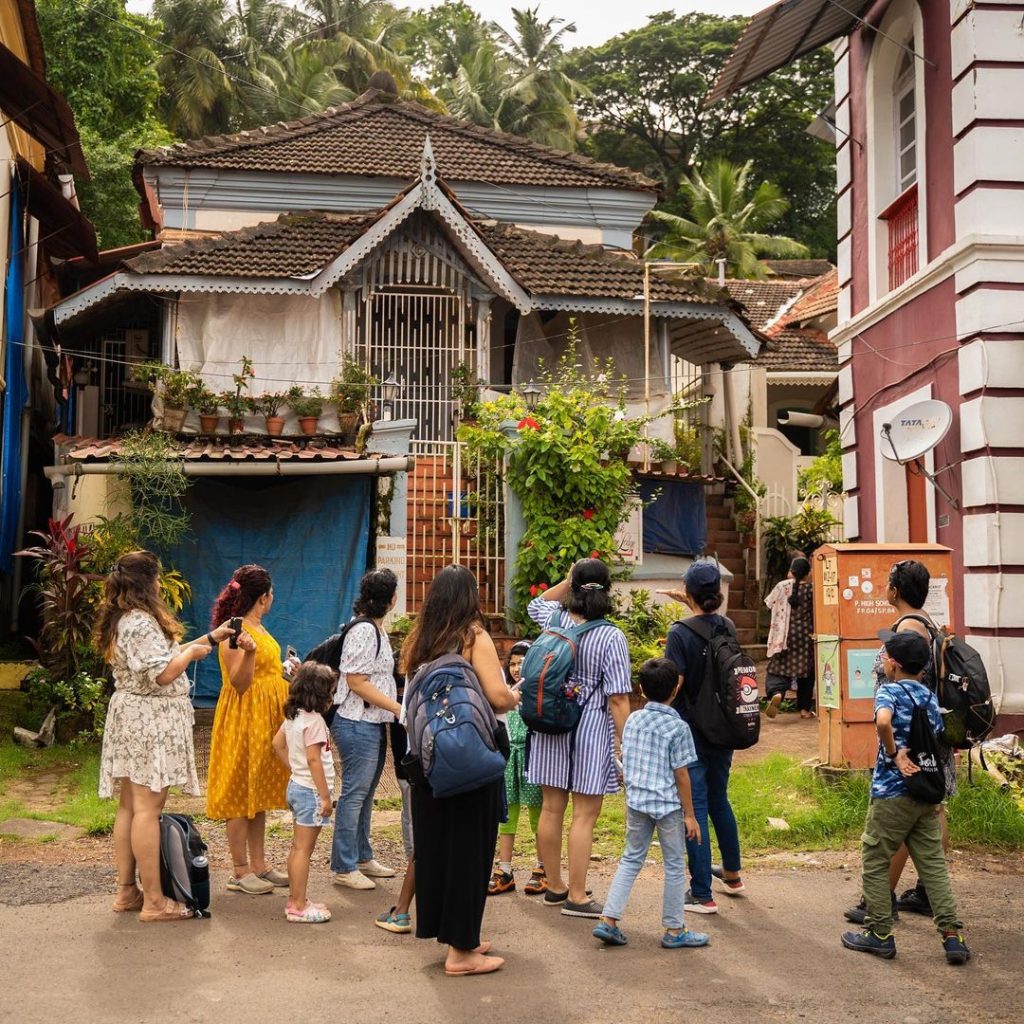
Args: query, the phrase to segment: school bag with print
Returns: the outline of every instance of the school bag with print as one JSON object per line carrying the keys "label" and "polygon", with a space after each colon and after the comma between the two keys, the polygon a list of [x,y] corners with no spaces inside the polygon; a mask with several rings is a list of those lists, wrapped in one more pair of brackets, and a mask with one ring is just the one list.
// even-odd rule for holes
{"label": "school bag with print", "polygon": [[946,796],[945,777],[941,762],[941,754],[938,738],[932,726],[925,705],[919,704],[907,688],[900,683],[900,687],[913,706],[908,739],[908,757],[919,768],[918,772],[903,778],[909,796],[923,803],[939,805]]}
{"label": "school bag with print", "polygon": [[936,696],[943,715],[944,728],[943,739],[946,744],[957,749],[968,749],[986,739],[994,728],[996,715],[986,670],[980,654],[963,640],[944,628],[939,630],[924,616],[911,615],[904,616],[925,624],[932,641],[933,661],[936,683]]}
{"label": "school bag with print", "polygon": [[207,847],[190,816],[172,813],[162,813],[159,820],[160,832],[160,863],[161,889],[164,896],[181,903],[191,910],[196,918],[209,917],[210,889]]}
{"label": "school bag with print", "polygon": [[579,690],[572,682],[571,677],[579,642],[583,635],[595,627],[606,624],[606,619],[596,619],[565,628],[554,626],[545,629],[525,653],[521,667],[521,702],[519,711],[524,724],[533,732],[556,735],[572,732],[578,724],[584,707],[579,700]]}
{"label": "school bag with print", "polygon": [[420,772],[437,799],[471,791],[504,778],[507,753],[502,751],[499,733],[504,733],[470,663],[462,655],[448,654],[421,666],[408,684],[405,698],[408,751],[406,766],[410,756],[418,762],[418,770],[412,767],[410,774],[416,778]]}
{"label": "school bag with print", "polygon": [[703,680],[694,698],[688,697],[688,688],[684,686],[681,695],[686,719],[708,744],[736,750],[749,748],[758,742],[761,716],[758,695],[756,668],[751,658],[743,650],[732,627],[713,624],[701,617],[694,616],[677,623],[702,639],[707,646]]}

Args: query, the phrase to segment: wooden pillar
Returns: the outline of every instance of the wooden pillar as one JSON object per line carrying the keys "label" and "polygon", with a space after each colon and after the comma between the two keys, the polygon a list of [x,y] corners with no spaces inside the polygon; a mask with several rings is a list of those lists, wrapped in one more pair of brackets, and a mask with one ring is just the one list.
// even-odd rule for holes
{"label": "wooden pillar", "polygon": [[359,290],[358,286],[347,285],[342,287],[342,297],[340,341],[338,355],[338,366],[340,370],[346,357],[354,357],[358,341],[357,334],[357,304]]}
{"label": "wooden pillar", "polygon": [[476,297],[476,368],[477,378],[485,382],[485,386],[489,387],[492,383],[490,363],[491,347],[491,304],[494,297],[489,294],[482,296]]}

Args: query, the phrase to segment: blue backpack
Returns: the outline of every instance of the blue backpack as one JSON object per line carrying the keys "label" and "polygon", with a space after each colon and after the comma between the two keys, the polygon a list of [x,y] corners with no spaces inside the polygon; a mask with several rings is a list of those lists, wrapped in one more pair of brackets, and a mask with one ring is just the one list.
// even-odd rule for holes
{"label": "blue backpack", "polygon": [[580,639],[588,631],[607,622],[603,619],[596,619],[566,628],[555,626],[545,629],[526,652],[521,667],[521,689],[522,699],[519,710],[522,720],[529,730],[540,733],[555,735],[573,732],[578,724],[583,711],[578,690],[573,684],[571,676]]}
{"label": "blue backpack", "polygon": [[405,700],[409,755],[419,761],[419,769],[436,798],[449,797],[475,790],[504,778],[506,757],[499,748],[497,719],[469,662],[460,655],[449,654],[422,665],[408,685]]}

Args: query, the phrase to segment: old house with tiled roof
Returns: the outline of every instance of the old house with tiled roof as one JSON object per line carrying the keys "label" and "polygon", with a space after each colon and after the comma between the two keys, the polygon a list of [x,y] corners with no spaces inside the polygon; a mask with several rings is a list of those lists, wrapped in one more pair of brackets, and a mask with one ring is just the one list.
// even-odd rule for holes
{"label": "old house with tiled roof", "polygon": [[[655,184],[638,174],[443,116],[377,89],[344,106],[295,122],[138,153],[135,174],[145,217],[160,244],[122,253],[46,316],[52,339],[76,351],[95,353],[95,378],[84,388],[55,472],[99,476],[115,451],[100,442],[149,417],[148,395],[132,387],[126,370],[146,357],[198,372],[214,391],[227,388],[243,354],[254,361],[253,393],[329,387],[347,357],[377,378],[369,405],[377,417],[363,458],[345,457],[333,413],[322,416],[317,437],[295,441],[296,418],[287,411],[283,440],[267,440],[262,416],[245,420],[242,440],[220,429],[185,455],[187,472],[207,479],[189,492],[215,520],[201,530],[195,568],[198,608],[214,585],[210,552],[226,546],[237,561],[249,549],[246,530],[234,519],[227,546],[216,536],[235,506],[247,511],[246,488],[284,486],[295,530],[287,536],[310,579],[311,561],[330,565],[332,591],[314,627],[322,631],[347,614],[352,595],[336,579],[355,580],[371,553],[404,569],[406,607],[414,610],[437,567],[459,558],[478,572],[488,612],[504,610],[505,560],[500,521],[478,531],[455,430],[462,396],[451,387],[459,375],[487,395],[525,386],[564,350],[573,328],[585,366],[610,356],[627,379],[633,407],[657,412],[671,405],[674,364],[738,364],[756,357],[763,343],[740,302],[712,282],[646,272],[631,249],[632,235],[656,200]],[[286,564],[278,523],[260,533],[260,543]],[[316,486],[286,479],[316,470]],[[190,412],[183,432],[196,434],[200,420]],[[706,532],[689,543],[695,555],[706,543]],[[257,458],[266,448],[280,448],[281,458]],[[331,501],[349,517],[332,521]],[[481,505],[500,509],[500,494]],[[324,540],[345,558],[327,556]]]}

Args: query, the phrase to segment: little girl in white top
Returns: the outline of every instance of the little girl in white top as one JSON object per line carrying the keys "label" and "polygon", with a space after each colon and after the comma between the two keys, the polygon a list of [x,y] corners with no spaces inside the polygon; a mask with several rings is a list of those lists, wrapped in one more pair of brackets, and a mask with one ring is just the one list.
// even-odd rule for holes
{"label": "little girl in white top", "polygon": [[339,674],[330,667],[313,662],[304,662],[299,668],[292,683],[284,711],[285,719],[273,740],[274,751],[291,772],[287,790],[287,799],[294,821],[292,846],[288,857],[289,899],[286,905],[286,919],[294,923],[322,923],[330,920],[331,914],[325,905],[312,902],[306,897],[311,856],[325,819],[330,819],[333,803],[334,767],[331,751],[329,731],[322,715],[332,704]]}

